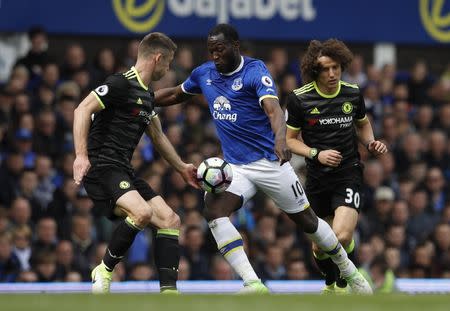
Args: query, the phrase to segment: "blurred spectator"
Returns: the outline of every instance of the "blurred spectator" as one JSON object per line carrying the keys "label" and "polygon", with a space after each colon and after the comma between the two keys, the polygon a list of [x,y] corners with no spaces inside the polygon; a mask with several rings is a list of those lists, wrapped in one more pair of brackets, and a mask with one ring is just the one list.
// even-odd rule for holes
{"label": "blurred spectator", "polygon": [[[58,244],[58,239],[56,234],[57,230],[57,225],[54,219],[47,217],[41,219],[37,222],[36,231],[36,236],[32,244],[32,249],[33,255],[37,255],[41,252],[45,252],[52,253],[56,250],[57,242]],[[32,261],[37,260],[37,258],[32,258]]]}
{"label": "blurred spectator", "polygon": [[22,154],[24,159],[24,168],[33,168],[36,154],[33,150],[32,146],[33,142],[33,135],[31,131],[26,129],[18,129],[15,134],[15,148],[18,152]]}
{"label": "blurred spectator", "polygon": [[39,282],[46,282],[63,281],[64,275],[59,274],[57,270],[56,257],[54,251],[46,250],[39,250],[36,256],[34,263],[34,269],[37,273]]}
{"label": "blurred spectator", "polygon": [[191,276],[190,267],[190,265],[188,261],[185,257],[181,257],[179,262],[178,275],[178,280],[182,281],[185,280],[190,280]]}
{"label": "blurred spectator", "polygon": [[440,214],[444,208],[445,204],[449,199],[448,195],[449,191],[446,187],[446,183],[442,172],[439,167],[431,167],[428,171],[426,175],[425,184],[428,191],[429,199],[431,204],[429,204],[431,214]]}
{"label": "blurred spectator", "polygon": [[71,240],[73,244],[74,250],[76,253],[81,255],[87,258],[91,257],[95,251],[96,242],[93,238],[93,232],[92,219],[90,215],[77,214],[72,216],[71,231]]}
{"label": "blurred spectator", "polygon": [[257,269],[257,273],[259,277],[263,280],[278,280],[283,279],[286,273],[286,269],[284,265],[284,256],[283,249],[275,243],[267,245],[265,249],[265,255],[264,262],[261,263]]}
{"label": "blurred spectator", "polygon": [[30,41],[31,45],[30,49],[26,55],[26,56],[18,60],[17,64],[25,65],[31,74],[38,76],[42,73],[43,66],[49,61],[49,56],[47,51],[48,47],[48,40],[46,31],[42,28],[37,26],[29,29],[28,33],[28,37]]}
{"label": "blurred spectator", "polygon": [[25,198],[21,197],[17,197],[11,204],[10,212],[9,214],[11,222],[14,227],[28,226],[28,225],[32,226],[31,220],[31,216],[32,212],[30,202]]}
{"label": "blurred spectator", "polygon": [[235,279],[234,273],[231,266],[230,265],[226,260],[226,259],[219,255],[214,255],[211,260],[210,277],[213,280],[231,280]]}
{"label": "blurred spectator", "polygon": [[371,264],[369,270],[362,269],[360,270],[371,285],[375,293],[382,293],[387,294],[396,291],[396,287],[395,283],[396,279],[392,270],[388,267],[384,258],[382,257],[377,257]]}
{"label": "blurred spectator", "polygon": [[108,76],[115,73],[116,65],[116,57],[112,49],[108,48],[102,48],[95,57],[93,65],[93,71],[92,75],[93,77],[92,84],[97,85],[101,84]]}
{"label": "blurred spectator", "polygon": [[184,233],[185,238],[182,247],[182,254],[188,261],[191,268],[191,279],[197,280],[200,279],[204,279],[208,274],[208,269],[209,263],[207,254],[201,249],[204,243],[204,239],[203,232],[200,227],[194,227],[190,226],[192,227],[187,227]]}
{"label": "blurred spectator", "polygon": [[32,254],[31,243],[32,231],[28,226],[24,225],[19,227],[15,227],[12,232],[13,238],[13,253],[18,259],[20,263],[21,270],[24,271],[31,269],[30,262],[31,256]]}
{"label": "blurred spectator", "polygon": [[299,259],[295,259],[297,260],[292,260],[287,263],[286,268],[286,274],[285,279],[290,280],[307,280],[309,277],[309,273],[306,265],[304,261]]}
{"label": "blurred spectator", "polygon": [[84,257],[80,254],[74,252],[73,246],[71,242],[67,240],[60,240],[56,248],[56,258],[58,273],[63,276],[68,277],[69,273],[76,272],[80,274],[82,280],[86,281],[90,281],[90,269],[88,259]]}
{"label": "blurred spectator", "polygon": [[423,241],[433,229],[434,225],[436,222],[436,218],[427,213],[428,201],[428,195],[425,189],[421,188],[416,188],[413,192],[409,201],[410,211],[410,216],[408,224],[408,233],[417,241]]}
{"label": "blurred spectator", "polygon": [[14,282],[21,268],[20,261],[13,252],[13,247],[11,234],[8,232],[0,233],[0,282]]}
{"label": "blurred spectator", "polygon": [[342,77],[342,80],[353,84],[357,84],[361,89],[365,88],[367,81],[367,76],[363,70],[364,70],[364,61],[362,56],[358,54],[356,54],[353,59],[351,63],[347,69],[344,73]]}
{"label": "blurred spectator", "polygon": [[82,281],[82,277],[80,273],[76,271],[69,271],[65,276],[64,281],[67,282],[80,282]]}
{"label": "blurred spectator", "polygon": [[61,75],[62,80],[70,80],[74,73],[87,65],[86,57],[85,52],[83,48],[80,44],[76,43],[72,43],[66,49],[64,62],[60,69]]}
{"label": "blurred spectator", "polygon": [[125,58],[123,59],[123,63],[128,69],[136,63],[138,50],[139,45],[140,41],[136,39],[132,39],[128,44]]}
{"label": "blurred spectator", "polygon": [[134,264],[131,266],[128,280],[133,281],[148,281],[154,278],[155,272],[153,268],[150,265],[145,262],[138,262]]}
{"label": "blurred spectator", "polygon": [[176,81],[176,85],[180,84],[185,81],[185,80],[190,74],[194,66],[192,51],[189,47],[179,47],[176,52],[175,59],[172,66],[175,73]]}
{"label": "blurred spectator", "polygon": [[384,186],[380,186],[375,190],[374,199],[374,208],[368,211],[367,215],[369,219],[371,230],[372,233],[379,234],[383,234],[385,231],[391,220],[391,216],[395,195],[392,189]]}
{"label": "blurred spectator", "polygon": [[38,277],[36,273],[32,270],[27,270],[29,271],[21,271],[18,276],[16,280],[16,282],[22,282],[29,283],[38,282]]}
{"label": "blurred spectator", "polygon": [[411,71],[410,76],[408,80],[409,98],[410,101],[413,105],[418,106],[425,104],[428,100],[428,92],[432,85],[432,80],[428,73],[428,69],[427,65],[424,60],[418,60],[414,65]]}
{"label": "blurred spectator", "polygon": [[5,206],[9,206],[16,196],[16,190],[19,185],[19,179],[23,169],[24,169],[24,157],[21,153],[17,152],[10,152],[7,156],[6,160],[3,164],[0,170],[0,179],[2,182],[2,191],[0,191],[0,204],[4,204]]}

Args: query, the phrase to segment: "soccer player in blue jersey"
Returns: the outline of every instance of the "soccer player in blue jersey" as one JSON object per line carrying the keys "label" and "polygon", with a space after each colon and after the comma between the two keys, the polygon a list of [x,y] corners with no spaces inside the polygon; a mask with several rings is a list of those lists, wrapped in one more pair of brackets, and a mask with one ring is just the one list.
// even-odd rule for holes
{"label": "soccer player in blue jersey", "polygon": [[229,24],[219,24],[210,31],[207,40],[207,47],[213,61],[206,62],[194,70],[184,83],[175,87],[163,89],[155,92],[155,106],[166,106],[176,104],[198,94],[203,94],[207,100],[210,112],[214,120],[225,158],[231,164],[233,171],[233,180],[227,191],[219,194],[206,193],[204,214],[220,251],[244,281],[243,291],[261,293],[268,292],[254,271],[244,251],[242,237],[229,220],[229,216],[255,194],[256,189],[260,189],[272,199],[322,250],[328,254],[340,269],[341,275],[347,279],[354,292],[363,293],[371,293],[370,286],[348,258],[346,253],[328,224],[316,216],[309,204],[299,180],[289,162],[292,154],[286,144],[286,127],[284,114],[279,104],[275,85],[271,76],[264,63],[260,60],[241,56],[239,48],[239,37],[237,31]]}

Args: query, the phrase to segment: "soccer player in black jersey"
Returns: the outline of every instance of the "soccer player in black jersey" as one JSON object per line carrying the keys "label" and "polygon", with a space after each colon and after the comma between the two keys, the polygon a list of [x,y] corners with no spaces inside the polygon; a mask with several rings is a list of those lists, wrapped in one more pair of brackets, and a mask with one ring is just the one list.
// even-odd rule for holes
{"label": "soccer player in black jersey", "polygon": [[93,293],[107,293],[110,289],[111,278],[114,267],[122,258],[131,245],[137,233],[149,224],[157,228],[155,246],[155,263],[159,273],[161,292],[176,291],[177,272],[179,259],[179,249],[178,240],[180,219],[159,195],[155,194],[147,183],[136,177],[130,163],[133,153],[144,131],[148,134],[159,153],[182,175],[186,182],[195,188],[199,187],[195,178],[195,166],[182,161],[162,131],[160,121],[154,110],[154,95],[148,84],[159,79],[165,75],[173,58],[176,46],[170,38],[161,33],[151,33],[144,37],[139,46],[137,62],[129,71],[109,76],[104,83],[93,91],[83,100],[75,111],[74,126],[74,138],[76,157],[73,167],[75,183],[79,184],[83,181],[84,186],[96,207],[102,208],[107,214],[125,218],[115,230],[101,264],[92,270]]}
{"label": "soccer player in black jersey", "polygon": [[[361,200],[362,168],[358,151],[358,141],[364,145],[372,155],[379,155],[387,152],[386,145],[375,139],[371,125],[366,115],[364,99],[358,86],[340,80],[342,72],[351,63],[353,55],[343,42],[335,39],[330,39],[324,42],[312,40],[302,61],[301,70],[305,84],[288,95],[287,108],[288,113],[287,128],[287,142],[292,152],[305,157],[307,166],[306,191],[311,206],[319,217],[328,219],[340,242],[346,249],[350,258],[354,248],[353,234],[356,227]],[[322,252],[314,244],[314,257],[326,280],[325,292],[339,291],[347,286],[346,281],[340,278],[335,266],[326,254]],[[297,138],[301,130],[302,141]]]}

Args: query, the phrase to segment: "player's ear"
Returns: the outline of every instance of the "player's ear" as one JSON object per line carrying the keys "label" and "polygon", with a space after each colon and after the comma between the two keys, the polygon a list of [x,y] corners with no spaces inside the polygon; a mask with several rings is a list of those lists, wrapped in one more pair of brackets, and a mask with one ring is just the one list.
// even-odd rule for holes
{"label": "player's ear", "polygon": [[154,57],[155,63],[157,63],[161,61],[163,56],[162,53],[156,53]]}
{"label": "player's ear", "polygon": [[240,43],[237,39],[236,41],[233,41],[232,44],[235,49],[239,49],[240,47]]}

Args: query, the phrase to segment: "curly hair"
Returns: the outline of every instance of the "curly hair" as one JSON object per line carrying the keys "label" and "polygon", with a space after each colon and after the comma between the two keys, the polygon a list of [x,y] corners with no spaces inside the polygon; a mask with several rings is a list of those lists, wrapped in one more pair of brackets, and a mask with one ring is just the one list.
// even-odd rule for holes
{"label": "curly hair", "polygon": [[318,62],[318,58],[322,56],[327,56],[340,64],[343,72],[351,62],[353,58],[353,54],[343,42],[339,40],[335,39],[328,39],[328,40],[321,42],[317,40],[312,40],[310,43],[301,63],[301,72],[304,85],[305,84],[309,83],[317,78],[321,68]]}

